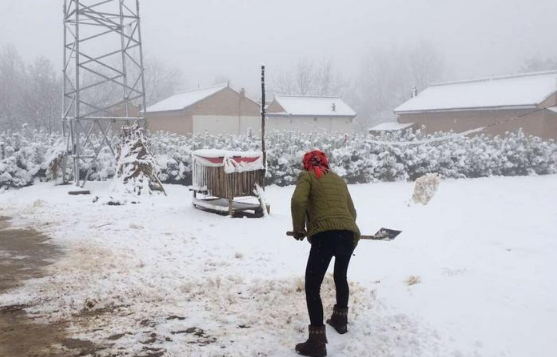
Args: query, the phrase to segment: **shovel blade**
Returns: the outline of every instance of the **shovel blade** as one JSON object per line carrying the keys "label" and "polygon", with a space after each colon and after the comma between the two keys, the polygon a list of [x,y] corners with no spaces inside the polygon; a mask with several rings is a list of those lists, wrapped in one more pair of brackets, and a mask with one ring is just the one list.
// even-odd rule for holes
{"label": "shovel blade", "polygon": [[373,235],[363,235],[359,238],[361,239],[370,240],[392,240],[396,238],[402,231],[391,229],[385,228],[381,228],[380,230]]}

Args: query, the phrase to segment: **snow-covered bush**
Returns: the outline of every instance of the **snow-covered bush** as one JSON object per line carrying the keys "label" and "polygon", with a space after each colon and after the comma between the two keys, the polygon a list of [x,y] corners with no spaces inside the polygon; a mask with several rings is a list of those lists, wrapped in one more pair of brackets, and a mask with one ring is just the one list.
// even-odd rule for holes
{"label": "snow-covered bush", "polygon": [[[553,141],[543,141],[539,138],[525,135],[522,131],[494,137],[479,135],[468,137],[448,133],[424,134],[420,130],[399,133],[384,133],[378,136],[359,134],[349,136],[342,134],[283,132],[269,134],[266,141],[268,157],[267,183],[283,186],[295,184],[301,168],[301,162],[304,152],[318,148],[330,155],[331,168],[350,183],[363,183],[377,181],[415,180],[428,173],[435,173],[444,178],[471,178],[498,175],[506,176],[557,173],[557,144]],[[181,135],[158,132],[149,136],[149,145],[160,169],[159,177],[163,183],[191,185],[191,152],[200,149],[224,149],[237,151],[256,150],[260,147],[260,138],[255,135]],[[63,141],[59,134],[48,135],[24,130],[19,133],[0,133],[0,187],[20,187],[32,184],[35,179],[47,180],[49,163],[60,152]],[[110,150],[104,148],[94,162],[82,167],[82,175],[89,173],[89,180],[105,180],[114,176],[116,169],[116,162]]]}
{"label": "snow-covered bush", "polygon": [[0,188],[14,188],[27,186],[32,184],[35,179],[46,179],[50,161],[53,156],[62,143],[62,138],[57,134],[46,134],[42,132],[29,131],[25,126],[21,132],[4,132],[0,133]]}
{"label": "snow-covered bush", "polygon": [[115,192],[137,196],[151,195],[153,187],[164,192],[162,185],[158,177],[159,169],[156,160],[150,152],[145,138],[144,129],[137,124],[123,127],[122,129],[120,149],[118,154],[117,183],[114,188]]}

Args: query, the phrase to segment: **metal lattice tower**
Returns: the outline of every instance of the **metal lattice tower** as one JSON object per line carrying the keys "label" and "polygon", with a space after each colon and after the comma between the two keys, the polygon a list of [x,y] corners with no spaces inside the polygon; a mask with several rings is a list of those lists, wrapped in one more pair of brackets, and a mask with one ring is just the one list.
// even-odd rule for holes
{"label": "metal lattice tower", "polygon": [[87,179],[99,154],[107,151],[116,157],[115,134],[122,124],[138,122],[145,126],[144,110],[146,106],[143,58],[139,10],[139,0],[64,0],[64,60],[63,129],[67,147],[66,154],[63,161],[63,175],[65,183],[69,181],[69,165],[76,185],[83,186]]}

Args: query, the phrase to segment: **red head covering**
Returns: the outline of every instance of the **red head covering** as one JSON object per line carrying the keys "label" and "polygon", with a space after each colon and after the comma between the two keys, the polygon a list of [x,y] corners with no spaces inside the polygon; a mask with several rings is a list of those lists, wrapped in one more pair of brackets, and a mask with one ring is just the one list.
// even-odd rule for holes
{"label": "red head covering", "polygon": [[326,174],[329,170],[329,164],[328,159],[325,153],[319,150],[316,150],[308,152],[304,155],[303,161],[304,169],[307,171],[314,171],[318,179],[322,177],[325,172]]}

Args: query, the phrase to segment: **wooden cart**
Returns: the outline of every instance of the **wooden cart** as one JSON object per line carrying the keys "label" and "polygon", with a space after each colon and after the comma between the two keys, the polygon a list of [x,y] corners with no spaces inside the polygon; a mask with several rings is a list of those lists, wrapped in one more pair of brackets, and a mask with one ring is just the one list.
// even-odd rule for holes
{"label": "wooden cart", "polygon": [[258,189],[264,186],[265,169],[263,163],[263,156],[261,152],[235,152],[219,150],[198,150],[192,153],[192,179],[193,203],[195,207],[217,213],[233,216],[248,216],[263,217],[265,208],[269,213],[269,206],[265,204],[264,200]]}

